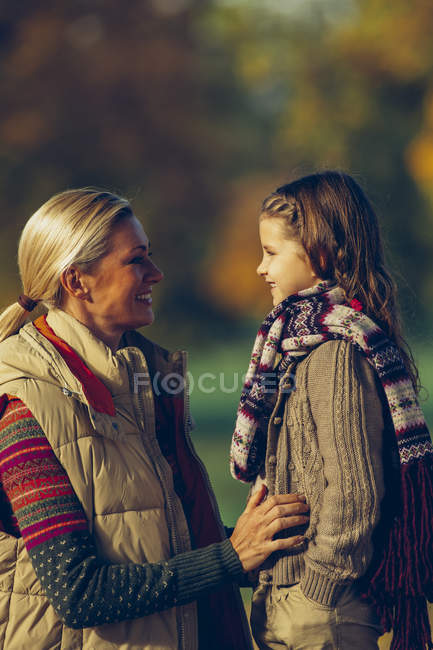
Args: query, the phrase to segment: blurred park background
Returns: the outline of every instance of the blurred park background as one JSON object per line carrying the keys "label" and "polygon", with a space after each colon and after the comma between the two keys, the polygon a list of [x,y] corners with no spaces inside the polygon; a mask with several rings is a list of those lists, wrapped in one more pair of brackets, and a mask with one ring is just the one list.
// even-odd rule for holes
{"label": "blurred park background", "polygon": [[[246,492],[229,477],[227,457],[241,380],[258,324],[272,303],[255,271],[260,253],[257,232],[257,217],[261,200],[279,184],[311,171],[337,167],[351,173],[367,191],[382,221],[389,260],[400,288],[402,313],[425,388],[423,406],[432,427],[433,355],[431,326],[433,313],[433,6],[429,0],[266,0],[80,0],[24,0],[12,2],[0,2],[1,101],[0,106],[0,303],[6,307],[21,291],[16,265],[16,243],[25,220],[51,195],[66,188],[96,184],[117,191],[130,198],[151,239],[155,260],[165,272],[165,281],[154,290],[156,322],[146,333],[163,346],[188,348],[193,381],[192,404],[197,427],[193,438],[208,466],[227,525],[235,522]],[[199,374],[210,373],[198,386]]]}

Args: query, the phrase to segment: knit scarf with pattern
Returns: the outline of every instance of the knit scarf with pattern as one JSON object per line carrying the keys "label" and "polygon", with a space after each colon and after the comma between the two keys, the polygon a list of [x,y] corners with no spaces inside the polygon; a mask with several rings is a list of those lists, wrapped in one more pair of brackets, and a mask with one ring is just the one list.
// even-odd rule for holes
{"label": "knit scarf with pattern", "polygon": [[[265,319],[257,334],[238,409],[235,431],[233,435],[230,461],[232,476],[244,482],[253,481],[263,464],[266,451],[267,422],[274,406],[269,394],[275,381],[274,390],[289,364],[304,357],[315,347],[328,340],[341,339],[349,341],[361,352],[376,371],[384,390],[395,435],[399,459],[392,480],[393,516],[386,526],[379,525],[375,535],[375,554],[364,585],[365,596],[375,605],[385,631],[393,630],[392,650],[423,650],[433,648],[425,598],[433,601],[433,448],[428,429],[411,381],[398,348],[371,319],[362,312],[362,305],[356,300],[347,303],[342,289],[328,280],[313,287],[288,297],[274,308]],[[274,368],[281,357],[276,374]]]}

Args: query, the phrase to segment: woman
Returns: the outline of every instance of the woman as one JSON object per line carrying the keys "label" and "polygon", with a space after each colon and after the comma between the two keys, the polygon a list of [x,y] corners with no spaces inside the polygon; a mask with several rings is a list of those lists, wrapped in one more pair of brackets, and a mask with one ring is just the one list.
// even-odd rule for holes
{"label": "woman", "polygon": [[[431,599],[433,580],[433,447],[416,395],[418,373],[401,335],[394,281],[385,266],[377,217],[364,193],[351,176],[332,171],[306,176],[279,188],[264,200],[258,223],[264,257],[256,271],[269,287],[274,306],[258,331],[240,403],[232,448],[231,467],[234,477],[260,486],[265,480],[270,494],[300,491],[306,495],[310,508],[310,524],[301,528],[306,538],[304,545],[274,554],[262,568],[252,602],[252,630],[260,650],[283,648],[294,650],[377,650],[380,632],[393,630],[394,650],[423,650],[432,643],[425,598]],[[274,376],[274,391],[262,388],[271,385],[270,374]]]}
{"label": "woman", "polygon": [[[182,353],[170,354],[133,330],[153,322],[152,289],[164,276],[151,259],[148,239],[126,200],[107,192],[84,189],[67,191],[52,198],[31,217],[23,230],[18,255],[24,294],[0,316],[0,416],[0,467],[3,531],[0,535],[2,577],[0,637],[4,648],[144,649],[247,648],[250,644],[235,583],[277,549],[287,549],[300,542],[300,537],[273,540],[275,532],[306,521],[304,499],[288,494],[262,502],[264,491],[251,500],[229,539],[224,534],[206,472],[196,456],[189,437],[190,420],[184,387],[185,359]],[[19,329],[39,301],[49,312]]]}

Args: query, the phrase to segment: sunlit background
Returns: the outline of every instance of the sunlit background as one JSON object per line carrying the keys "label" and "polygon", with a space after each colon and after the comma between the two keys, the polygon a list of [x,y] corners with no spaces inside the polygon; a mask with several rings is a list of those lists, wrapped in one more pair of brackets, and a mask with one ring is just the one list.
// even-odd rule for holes
{"label": "sunlit background", "polygon": [[[0,239],[1,303],[6,307],[21,291],[16,265],[16,242],[24,222],[51,194],[70,187],[97,185],[118,191],[130,198],[151,239],[155,259],[165,272],[165,281],[154,290],[157,319],[147,334],[164,346],[188,348],[193,379],[192,403],[197,426],[194,439],[208,466],[227,525],[235,522],[246,492],[229,477],[227,457],[241,377],[247,363],[256,328],[272,303],[255,271],[259,258],[257,219],[260,201],[279,184],[304,173],[334,167],[350,172],[368,192],[382,221],[389,261],[399,284],[406,331],[420,366],[426,415],[433,426],[433,405],[427,391],[433,392],[433,352],[431,327],[433,308],[433,40],[433,4],[422,0],[264,0],[79,0],[58,2],[23,0],[2,4],[0,16],[1,83],[0,120]],[[199,376],[211,372],[200,386]]]}

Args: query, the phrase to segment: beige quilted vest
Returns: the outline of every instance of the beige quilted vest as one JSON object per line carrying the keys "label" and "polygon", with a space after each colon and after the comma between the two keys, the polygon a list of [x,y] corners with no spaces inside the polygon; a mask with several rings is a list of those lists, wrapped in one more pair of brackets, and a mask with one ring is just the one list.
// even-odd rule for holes
{"label": "beige quilted vest", "polygon": [[[48,324],[56,334],[70,345],[111,392],[116,410],[115,417],[101,413],[91,406],[80,383],[52,343],[30,323],[0,345],[0,392],[16,395],[28,406],[42,427],[57,457],[65,469],[84,510],[101,555],[115,563],[157,562],[191,549],[188,528],[181,504],[174,490],[171,470],[160,450],[155,434],[153,394],[146,359],[136,342],[141,340],[146,352],[162,370],[161,376],[170,372],[186,375],[184,353],[169,354],[133,333],[133,345],[122,348],[114,354],[84,326],[61,310],[51,310],[47,318]],[[141,618],[77,631],[64,626],[46,599],[22,541],[0,532],[0,644],[8,650],[50,650],[59,649],[108,650],[112,648],[124,650],[197,650],[197,617],[194,603]]]}

